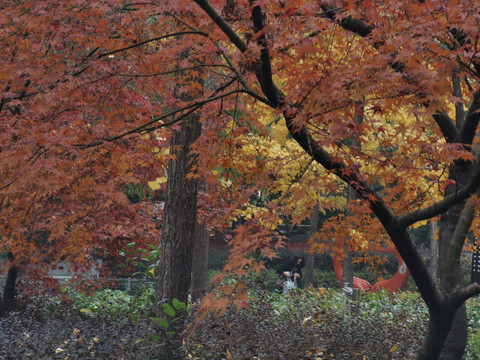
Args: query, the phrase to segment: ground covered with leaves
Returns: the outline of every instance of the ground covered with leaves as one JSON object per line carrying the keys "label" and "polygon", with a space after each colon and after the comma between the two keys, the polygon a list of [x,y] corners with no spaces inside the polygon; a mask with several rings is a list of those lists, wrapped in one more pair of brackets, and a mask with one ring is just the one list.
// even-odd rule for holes
{"label": "ground covered with leaves", "polygon": [[[253,299],[246,310],[229,309],[222,318],[205,317],[183,342],[180,359],[260,359],[264,360],[325,359],[414,359],[424,333],[427,313],[418,294],[409,292],[394,294],[364,294],[359,301],[350,301],[337,291],[321,289],[300,291],[288,296],[262,291],[251,292]],[[181,304],[164,305],[169,317],[165,319],[156,318],[151,310],[152,291],[148,289],[141,294],[131,295],[121,291],[105,290],[90,295],[68,290],[59,295],[41,299],[36,297],[21,297],[19,306],[0,319],[0,359],[166,359],[165,350],[166,338],[181,311],[188,311],[187,320],[192,320],[195,314],[193,305],[184,310]],[[476,355],[480,349],[479,316],[480,302],[474,298],[467,303],[471,321],[470,338],[465,359],[478,359]]]}
{"label": "ground covered with leaves", "polygon": [[10,360],[25,359],[148,359],[154,351],[154,346],[150,350],[137,341],[156,330],[144,319],[134,324],[126,319],[112,320],[102,317],[85,316],[81,313],[67,312],[63,310],[59,312],[53,312],[36,301],[27,304],[23,303],[0,320],[0,359]]}

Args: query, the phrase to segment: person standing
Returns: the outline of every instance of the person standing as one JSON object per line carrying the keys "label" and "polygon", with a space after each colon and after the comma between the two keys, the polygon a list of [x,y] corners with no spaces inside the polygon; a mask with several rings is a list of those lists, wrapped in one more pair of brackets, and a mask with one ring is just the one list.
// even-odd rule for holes
{"label": "person standing", "polygon": [[290,290],[290,289],[295,287],[300,288],[301,286],[302,271],[303,265],[303,258],[295,255],[280,265],[277,271],[284,281],[283,282],[283,292],[284,294]]}

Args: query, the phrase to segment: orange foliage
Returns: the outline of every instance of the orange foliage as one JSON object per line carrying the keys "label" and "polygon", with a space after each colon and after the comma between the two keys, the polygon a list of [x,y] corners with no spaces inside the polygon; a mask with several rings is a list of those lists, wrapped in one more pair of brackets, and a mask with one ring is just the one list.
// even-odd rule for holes
{"label": "orange foliage", "polygon": [[[388,241],[384,227],[399,223],[404,226],[442,214],[438,207],[431,207],[444,197],[445,190],[456,186],[458,180],[448,176],[452,163],[477,161],[472,151],[478,140],[480,62],[478,44],[480,6],[478,2],[437,0],[424,3],[412,1],[371,1],[360,4],[349,0],[330,1],[237,1],[234,8],[224,9],[224,0],[189,0],[129,3],[119,0],[3,1],[0,17],[0,92],[0,200],[2,244],[15,252],[18,259],[41,262],[68,257],[79,264],[96,252],[116,252],[120,245],[108,240],[133,238],[150,243],[160,236],[148,203],[130,204],[123,194],[122,184],[146,182],[163,176],[169,155],[163,153],[172,132],[190,112],[200,111],[203,131],[193,150],[198,156],[197,167],[190,177],[204,177],[205,186],[200,195],[199,217],[209,228],[224,231],[234,215],[262,190],[268,189],[268,198],[260,205],[267,209],[244,227],[238,227],[230,242],[232,250],[226,270],[239,279],[249,271],[263,268],[255,255],[274,256],[270,235],[282,212],[298,223],[307,218],[318,201],[310,195],[327,189],[325,210],[337,205],[328,202],[329,193],[339,196],[344,188],[323,173],[311,178],[299,171],[283,194],[273,191],[285,161],[297,161],[306,154],[355,188],[363,201],[354,205],[355,218],[335,218],[336,225],[326,224],[318,237],[322,240],[352,237],[352,228],[358,232],[351,248],[364,254],[376,244]],[[292,137],[304,150],[289,159],[258,150],[272,139],[269,126],[259,121],[259,104],[268,105],[273,123],[283,116]],[[180,99],[179,92],[199,94],[199,78],[204,79],[203,96],[192,103]],[[40,246],[34,239],[39,230],[52,234],[52,243]],[[223,293],[245,301],[240,285]],[[227,305],[214,296],[216,306],[224,312]],[[190,72],[180,80],[175,76],[180,69]],[[351,146],[352,137],[361,143],[360,151]],[[364,117],[361,125],[352,120],[356,113]],[[462,196],[467,197],[476,190],[474,183]],[[295,208],[296,199],[302,199],[302,212]],[[312,250],[325,249],[325,245],[313,243]],[[372,209],[381,221],[372,218]],[[415,209],[428,209],[420,215]]]}

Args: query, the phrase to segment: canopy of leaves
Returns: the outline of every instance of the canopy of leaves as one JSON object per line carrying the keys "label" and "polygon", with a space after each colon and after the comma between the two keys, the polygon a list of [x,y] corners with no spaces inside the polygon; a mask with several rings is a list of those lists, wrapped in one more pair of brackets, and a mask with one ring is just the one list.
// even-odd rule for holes
{"label": "canopy of leaves", "polygon": [[[479,115],[479,71],[478,46],[480,11],[478,2],[465,0],[399,1],[369,1],[359,5],[353,1],[257,1],[183,0],[167,2],[128,3],[118,0],[43,1],[0,2],[1,85],[0,112],[0,233],[4,245],[20,259],[45,261],[67,259],[81,265],[91,254],[115,253],[123,242],[150,242],[159,235],[153,219],[162,212],[145,201],[131,205],[124,193],[124,185],[162,179],[170,153],[165,151],[171,131],[182,125],[181,120],[194,110],[200,112],[203,131],[193,150],[200,158],[191,176],[206,179],[200,205],[200,219],[220,231],[260,193],[265,195],[262,205],[269,211],[259,211],[232,236],[232,255],[227,269],[241,277],[246,266],[259,270],[261,266],[251,254],[272,256],[270,233],[284,213],[298,223],[308,216],[321,195],[325,209],[341,207],[342,185],[300,153],[274,125],[283,116],[288,122],[291,136],[310,135],[302,150],[321,149],[316,160],[360,191],[364,201],[355,205],[355,218],[335,230],[357,228],[359,249],[371,239],[385,240],[379,224],[371,215],[370,209],[381,205],[400,215],[431,205],[457,180],[448,178],[448,168],[456,161],[472,161]],[[187,102],[182,94],[203,94],[194,102]],[[410,223],[440,214],[434,210]],[[48,241],[38,240],[38,233],[48,233]],[[353,140],[360,142],[360,148],[351,145]]]}

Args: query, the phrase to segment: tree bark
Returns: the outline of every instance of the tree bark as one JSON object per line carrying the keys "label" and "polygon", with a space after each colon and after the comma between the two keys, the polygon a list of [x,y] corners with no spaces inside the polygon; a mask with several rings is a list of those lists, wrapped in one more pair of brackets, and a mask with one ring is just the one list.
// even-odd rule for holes
{"label": "tree bark", "polygon": [[159,272],[156,291],[156,302],[164,300],[170,301],[175,298],[187,303],[191,280],[193,245],[197,216],[197,204],[198,180],[191,178],[187,179],[187,175],[191,172],[195,158],[190,154],[191,146],[200,136],[201,126],[196,114],[181,124],[181,129],[172,134],[170,149],[175,158],[169,161],[167,173],[167,186],[162,233]]}
{"label": "tree bark", "polygon": [[9,268],[7,273],[7,277],[5,282],[3,294],[3,298],[0,302],[0,316],[13,307],[15,299],[15,295],[16,281],[18,273],[18,269],[15,263],[13,254],[9,252],[8,255],[8,262]]}
{"label": "tree bark", "polygon": [[204,224],[199,224],[197,227],[192,262],[192,301],[200,300],[205,293],[207,281],[208,259],[208,249],[209,231],[206,229]]}
{"label": "tree bark", "polygon": [[[343,291],[346,295],[353,296],[353,286],[354,270],[352,260],[352,255],[349,249],[349,244],[350,239],[345,240],[344,250],[345,256],[342,265],[343,269],[342,280],[342,287]],[[348,218],[355,215],[352,210],[348,205],[360,197],[351,186],[348,186],[347,191],[347,207],[344,215]],[[355,105],[358,109],[354,115],[354,120],[356,124],[361,125],[363,122],[363,104],[357,101]],[[361,146],[360,141],[355,136],[350,139],[351,143],[351,148],[353,152],[353,156],[356,156],[355,152],[359,152],[361,150]],[[346,291],[347,287],[351,288],[351,290]]]}
{"label": "tree bark", "polygon": [[452,319],[439,316],[430,312],[430,316],[427,333],[423,342],[422,347],[416,360],[434,360],[438,358],[442,350],[442,347],[451,327]]}
{"label": "tree bark", "polygon": [[[439,222],[439,258],[443,260],[439,262],[440,289],[450,294],[456,287],[461,286],[461,280],[459,264],[460,254],[455,254],[452,250],[457,240],[454,236],[455,231],[457,227],[463,225],[459,223],[462,211],[465,206],[465,201],[454,206],[442,215]],[[465,305],[462,306],[456,310],[451,327],[439,358],[441,360],[449,360],[462,359],[467,340],[467,333],[468,325]],[[463,186],[470,177],[470,166],[462,165],[454,165],[451,167],[449,177],[456,181],[457,186]],[[455,187],[447,190],[447,195],[455,191]],[[464,234],[462,241],[462,245],[466,235]]]}
{"label": "tree bark", "polygon": [[434,220],[431,220],[430,223],[431,228],[430,245],[430,255],[431,257],[429,266],[429,270],[432,275],[432,278],[436,280],[438,277],[438,242],[435,237],[438,227],[438,222]]}

